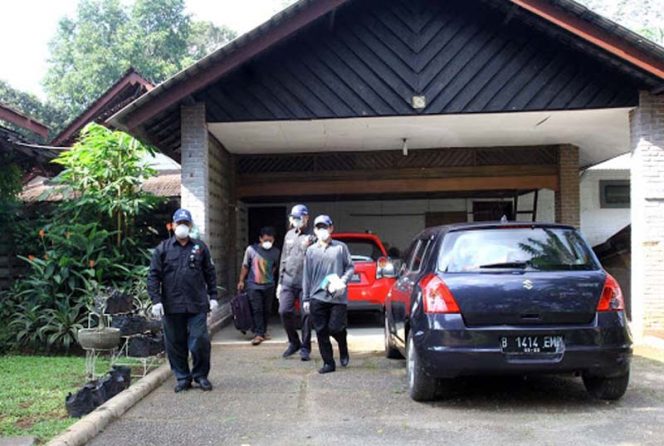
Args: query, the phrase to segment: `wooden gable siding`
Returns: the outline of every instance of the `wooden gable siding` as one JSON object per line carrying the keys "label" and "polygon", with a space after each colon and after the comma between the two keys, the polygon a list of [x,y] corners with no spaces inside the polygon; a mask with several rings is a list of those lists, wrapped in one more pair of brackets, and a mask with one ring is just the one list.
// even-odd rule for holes
{"label": "wooden gable siding", "polygon": [[[208,121],[215,122],[332,118],[375,116],[579,109],[632,106],[638,105],[637,88],[624,77],[557,41],[482,3],[463,0],[367,0],[353,2],[337,11],[335,16],[326,18],[196,95],[196,99],[208,101]],[[410,104],[413,95],[426,95],[427,107],[416,111]]]}

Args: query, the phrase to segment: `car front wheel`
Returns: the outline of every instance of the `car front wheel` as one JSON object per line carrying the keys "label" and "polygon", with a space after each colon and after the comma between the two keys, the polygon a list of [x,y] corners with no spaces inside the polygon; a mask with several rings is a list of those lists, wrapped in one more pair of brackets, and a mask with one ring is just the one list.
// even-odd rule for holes
{"label": "car front wheel", "polygon": [[589,394],[596,398],[606,400],[618,400],[624,395],[627,389],[629,381],[629,373],[625,374],[626,375],[615,377],[600,377],[587,375],[583,375],[583,382]]}
{"label": "car front wheel", "polygon": [[437,380],[427,375],[423,369],[415,348],[412,333],[409,332],[407,344],[407,368],[408,388],[411,398],[416,401],[430,401],[435,398],[436,390]]}
{"label": "car front wheel", "polygon": [[397,348],[393,345],[392,340],[390,333],[390,329],[388,315],[387,311],[384,311],[384,331],[385,353],[386,357],[390,359],[403,359],[402,355]]}

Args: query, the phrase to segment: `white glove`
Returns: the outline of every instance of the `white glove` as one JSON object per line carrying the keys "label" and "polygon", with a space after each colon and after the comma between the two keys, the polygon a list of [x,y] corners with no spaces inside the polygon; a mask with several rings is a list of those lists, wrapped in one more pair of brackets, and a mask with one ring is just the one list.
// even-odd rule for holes
{"label": "white glove", "polygon": [[330,277],[330,282],[328,286],[328,290],[331,294],[335,294],[337,292],[341,292],[345,290],[346,289],[346,285],[344,281],[336,275],[334,275]]}
{"label": "white glove", "polygon": [[213,312],[219,307],[219,304],[217,300],[215,299],[211,299],[210,302],[210,311]]}
{"label": "white glove", "polygon": [[280,283],[277,287],[276,292],[276,297],[279,301],[282,290],[283,289],[281,284]]}
{"label": "white glove", "polygon": [[310,314],[310,302],[306,301],[308,302],[303,302],[302,306],[302,310],[306,316]]}
{"label": "white glove", "polygon": [[152,316],[158,319],[162,318],[164,314],[163,303],[159,303],[152,306],[151,311]]}

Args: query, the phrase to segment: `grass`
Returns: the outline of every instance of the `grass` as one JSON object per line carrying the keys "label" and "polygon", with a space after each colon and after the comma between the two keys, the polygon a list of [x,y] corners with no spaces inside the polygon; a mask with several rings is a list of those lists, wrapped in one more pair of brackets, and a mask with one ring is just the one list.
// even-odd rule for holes
{"label": "grass", "polygon": [[[81,357],[10,356],[0,356],[0,437],[28,435],[37,437],[40,443],[48,441],[78,420],[67,416],[64,403],[67,393],[76,391],[85,381],[85,358]],[[98,371],[108,367],[108,361],[98,364]]]}

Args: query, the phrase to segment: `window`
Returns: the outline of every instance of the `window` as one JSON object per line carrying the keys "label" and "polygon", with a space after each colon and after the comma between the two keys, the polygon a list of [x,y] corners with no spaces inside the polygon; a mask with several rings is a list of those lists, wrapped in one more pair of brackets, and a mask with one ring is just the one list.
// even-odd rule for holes
{"label": "window", "polygon": [[337,238],[337,240],[344,242],[348,247],[354,262],[368,262],[377,261],[383,254],[380,248],[373,239],[345,238]]}
{"label": "window", "polygon": [[409,262],[409,272],[419,272],[421,268],[424,259],[428,251],[428,249],[431,244],[431,240],[419,240],[417,245],[413,252],[412,256]]}
{"label": "window", "polygon": [[629,180],[602,180],[599,182],[600,188],[600,208],[630,208],[630,184]]}
{"label": "window", "polygon": [[500,221],[504,215],[510,220],[514,220],[513,211],[513,203],[508,201],[473,201],[473,221],[479,222],[484,221]]}
{"label": "window", "polygon": [[451,273],[474,272],[491,272],[502,269],[525,269],[545,271],[594,270],[599,267],[594,260],[588,246],[577,232],[569,229],[540,227],[528,228],[508,228],[502,229],[482,229],[451,232],[445,238],[438,265],[440,271]]}

